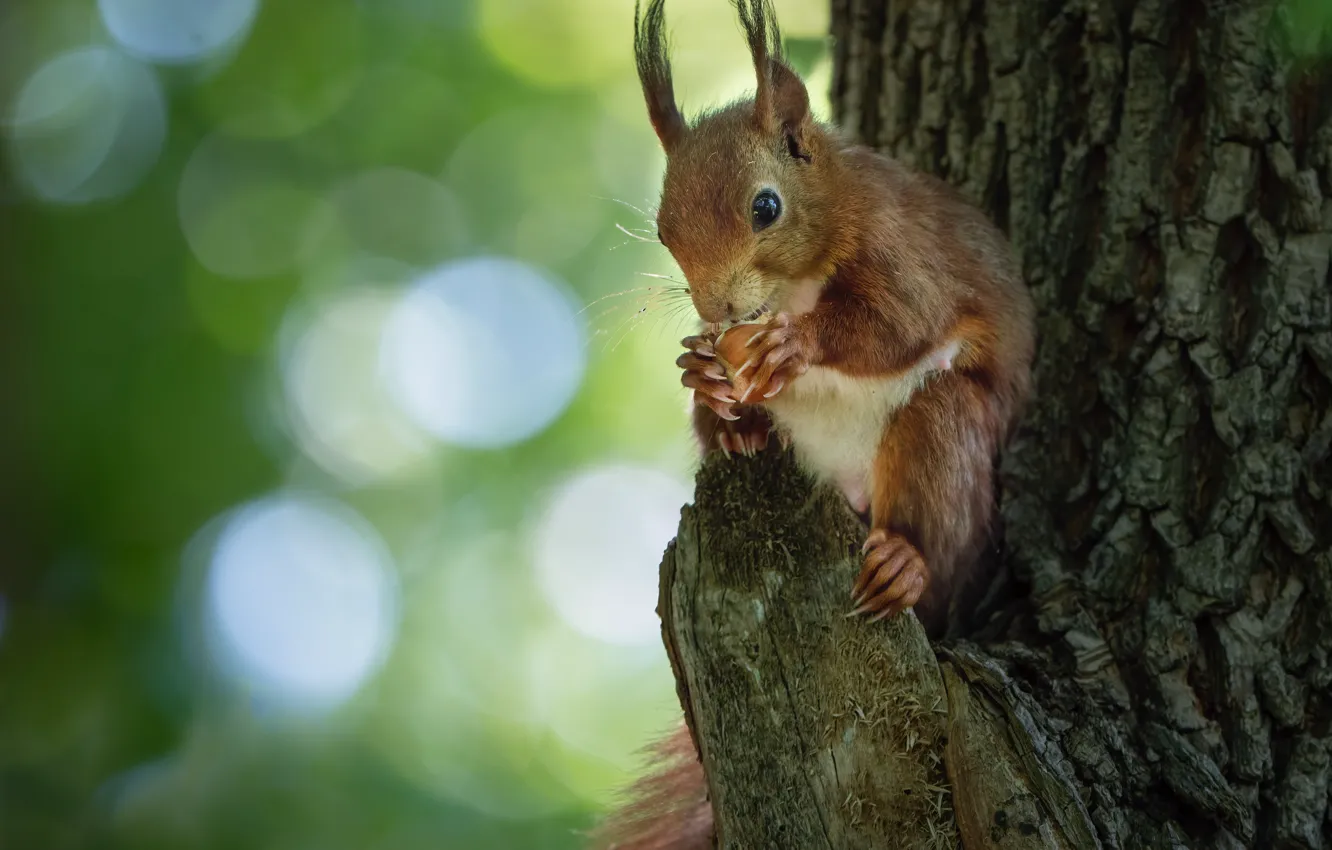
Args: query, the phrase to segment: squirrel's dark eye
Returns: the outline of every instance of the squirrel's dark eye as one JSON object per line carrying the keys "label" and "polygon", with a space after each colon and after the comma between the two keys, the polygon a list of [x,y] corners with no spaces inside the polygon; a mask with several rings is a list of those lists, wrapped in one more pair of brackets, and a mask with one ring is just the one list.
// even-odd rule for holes
{"label": "squirrel's dark eye", "polygon": [[756,232],[770,226],[781,214],[781,201],[777,194],[769,189],[763,189],[753,200],[751,210],[752,225]]}

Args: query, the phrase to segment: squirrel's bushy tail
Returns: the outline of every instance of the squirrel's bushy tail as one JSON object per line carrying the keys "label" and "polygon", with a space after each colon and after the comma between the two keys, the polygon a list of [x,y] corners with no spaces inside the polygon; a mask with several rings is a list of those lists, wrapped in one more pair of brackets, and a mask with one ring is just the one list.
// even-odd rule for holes
{"label": "squirrel's bushy tail", "polygon": [[710,850],[713,846],[713,821],[711,805],[707,798],[706,778],[688,727],[683,722],[678,730],[652,747],[650,751],[653,761],[651,772],[630,787],[626,804],[614,812],[593,831],[589,845],[592,850]]}

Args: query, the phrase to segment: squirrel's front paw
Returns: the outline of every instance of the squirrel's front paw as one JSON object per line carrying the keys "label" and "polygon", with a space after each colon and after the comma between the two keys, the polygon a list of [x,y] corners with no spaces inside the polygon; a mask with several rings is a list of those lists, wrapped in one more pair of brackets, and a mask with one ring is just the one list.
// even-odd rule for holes
{"label": "squirrel's front paw", "polygon": [[778,313],[765,324],[738,325],[727,330],[717,342],[717,348],[728,363],[740,364],[730,376],[732,384],[739,393],[739,402],[760,403],[777,395],[792,381],[808,370],[813,352],[806,336],[788,313]]}
{"label": "squirrel's front paw", "polygon": [[869,614],[871,622],[893,615],[912,607],[918,602],[929,584],[930,575],[920,551],[901,535],[879,529],[871,532],[864,546],[865,558],[864,565],[852,591],[853,604],[857,607],[846,616]]}
{"label": "squirrel's front paw", "polygon": [[722,365],[717,362],[717,354],[711,337],[699,335],[682,339],[682,344],[688,351],[677,359],[676,365],[684,370],[681,380],[682,384],[692,390],[695,404],[708,406],[721,420],[734,421],[740,418],[730,407],[737,402],[732,386]]}

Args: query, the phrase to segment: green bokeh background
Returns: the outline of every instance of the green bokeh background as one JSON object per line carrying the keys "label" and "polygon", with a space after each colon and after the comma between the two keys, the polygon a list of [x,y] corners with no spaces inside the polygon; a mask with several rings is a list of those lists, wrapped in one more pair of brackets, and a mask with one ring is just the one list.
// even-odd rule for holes
{"label": "green bokeh background", "polygon": [[[234,44],[199,63],[150,63],[116,42],[92,0],[12,0],[0,9],[0,103],[6,167],[0,170],[0,347],[4,355],[0,464],[0,846],[7,848],[567,848],[639,766],[636,750],[676,721],[678,707],[659,645],[622,646],[586,635],[543,596],[532,565],[540,516],[569,477],[610,466],[652,470],[687,487],[694,462],[674,359],[689,316],[637,289],[675,272],[663,248],[626,237],[654,197],[662,164],[633,75],[629,0],[261,0],[255,20]],[[402,606],[388,657],[345,702],[321,715],[276,712],[218,669],[202,640],[201,589],[216,517],[281,491],[311,493],[338,501],[370,522],[392,555]],[[574,399],[548,427],[518,443],[486,451],[450,445],[407,428],[374,390],[375,317],[414,272],[477,254],[515,258],[563,282],[585,309],[587,368]],[[68,204],[33,191],[21,155],[47,143],[15,126],[14,103],[36,70],[61,52],[90,45],[117,52],[147,70],[166,94],[166,140],[148,170],[111,198]],[[688,113],[744,92],[752,77],[730,5],[720,0],[672,0],[669,13],[676,36],[677,89]],[[321,422],[298,421],[283,376],[300,329],[329,314],[342,317],[322,349],[337,355],[319,390],[339,414],[365,413],[365,430],[328,442]],[[825,115],[827,4],[790,0],[777,4],[794,56]],[[227,150],[242,162],[199,194],[184,185],[201,150]],[[399,265],[367,272],[358,257],[368,253]]]}

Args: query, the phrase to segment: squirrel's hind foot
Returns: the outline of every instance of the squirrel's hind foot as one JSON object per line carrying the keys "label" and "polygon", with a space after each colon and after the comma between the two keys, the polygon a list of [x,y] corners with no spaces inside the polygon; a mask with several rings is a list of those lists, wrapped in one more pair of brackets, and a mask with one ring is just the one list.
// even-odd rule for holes
{"label": "squirrel's hind foot", "polygon": [[868,615],[871,622],[891,616],[914,606],[921,598],[929,583],[930,575],[920,551],[901,535],[878,529],[871,532],[862,550],[865,554],[864,566],[852,590],[853,609],[847,616]]}

